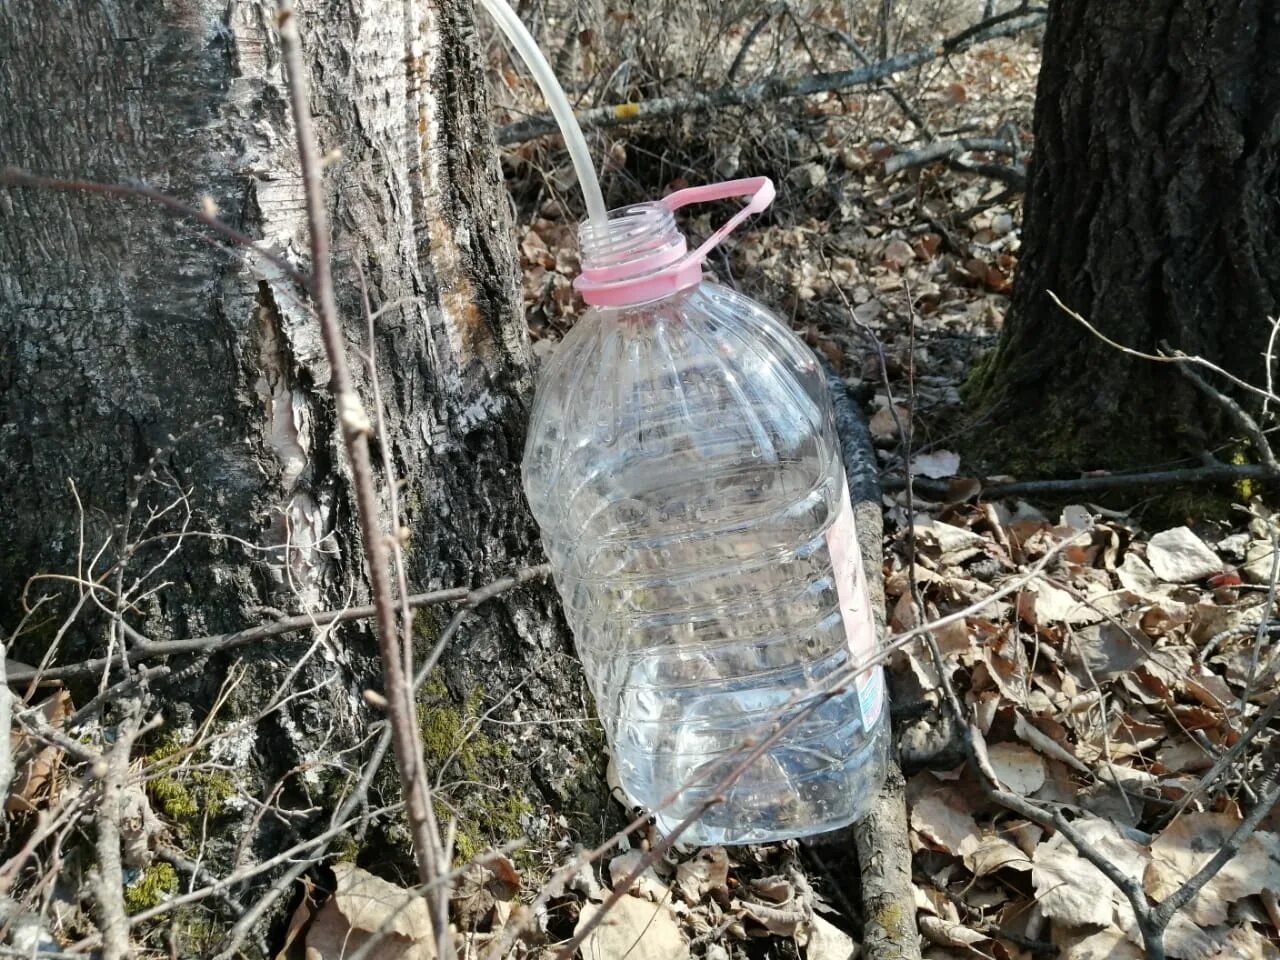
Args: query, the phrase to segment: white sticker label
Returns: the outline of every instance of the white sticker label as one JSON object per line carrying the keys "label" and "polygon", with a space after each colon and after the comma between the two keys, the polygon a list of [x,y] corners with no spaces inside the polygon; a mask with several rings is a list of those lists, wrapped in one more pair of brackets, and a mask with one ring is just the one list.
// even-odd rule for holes
{"label": "white sticker label", "polygon": [[[870,605],[864,569],[857,540],[848,488],[846,482],[842,487],[839,511],[835,520],[825,533],[849,648],[855,663],[873,657],[878,649],[875,621]],[[884,685],[882,667],[875,666],[860,674],[855,681],[864,729],[870,730],[881,716],[884,700]]]}

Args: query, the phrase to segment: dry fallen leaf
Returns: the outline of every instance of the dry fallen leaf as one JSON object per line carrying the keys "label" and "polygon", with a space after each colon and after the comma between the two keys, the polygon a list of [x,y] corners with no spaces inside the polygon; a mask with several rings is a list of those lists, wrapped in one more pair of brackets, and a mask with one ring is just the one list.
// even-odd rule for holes
{"label": "dry fallen leaf", "polygon": [[1280,960],[1280,951],[1273,942],[1257,931],[1252,924],[1245,923],[1234,927],[1228,932],[1220,950],[1208,960]]}
{"label": "dry fallen leaf", "polygon": [[1187,527],[1183,526],[1160,532],[1151,537],[1147,550],[1147,560],[1155,574],[1163,580],[1175,583],[1189,583],[1198,581],[1221,571],[1224,564],[1207,545]]}
{"label": "dry fallen leaf", "polygon": [[[1152,859],[1144,874],[1144,889],[1154,898],[1161,900],[1175,891],[1216,853],[1239,824],[1239,818],[1229,814],[1204,813],[1183,815],[1162,832],[1151,844]],[[1266,889],[1280,889],[1280,835],[1261,831],[1253,834],[1230,861],[1214,876],[1184,909],[1189,918],[1202,926],[1226,923],[1229,905]]]}
{"label": "dry fallen leaf", "polygon": [[377,931],[384,930],[366,956],[371,960],[433,960],[435,953],[430,919],[426,903],[420,896],[373,875],[350,863],[337,863],[333,868],[337,883],[332,896],[315,916],[306,936],[306,960],[337,960],[350,955],[373,939]]}
{"label": "dry fallen leaf", "polygon": [[[661,901],[668,896],[668,888],[657,875],[651,864],[635,880],[628,891],[633,895],[655,901]],[[645,855],[642,850],[631,850],[609,861],[609,876],[613,890],[638,868]]]}
{"label": "dry fallen leaf", "polygon": [[311,881],[304,876],[301,880],[304,887],[303,897],[291,917],[282,946],[274,960],[305,960],[305,932],[314,914],[313,887]]}
{"label": "dry fallen leaf", "polygon": [[1032,862],[1022,850],[1009,840],[997,835],[984,835],[972,850],[964,855],[964,863],[975,876],[982,876],[1007,868],[1023,871],[1031,869]]}
{"label": "dry fallen leaf", "polygon": [[[585,960],[689,960],[690,948],[673,915],[665,905],[643,901],[633,897],[624,897],[615,904],[601,922],[584,940],[580,948],[580,957]],[[574,933],[580,931],[600,910],[599,906],[588,902],[583,907]]]}
{"label": "dry fallen leaf", "polygon": [[728,855],[723,847],[715,846],[700,850],[696,857],[679,864],[676,871],[676,885],[684,899],[691,904],[698,903],[706,894],[726,891],[728,868]]}
{"label": "dry fallen leaf", "polygon": [[1045,783],[1046,769],[1044,759],[1029,746],[1017,743],[1008,742],[988,745],[988,755],[993,769],[1000,780],[1014,792],[1022,796],[1029,796],[1039,789]]}
{"label": "dry fallen leaf", "polygon": [[1059,960],[1143,960],[1145,954],[1143,950],[1128,940],[1122,930],[1111,927],[1102,930],[1092,931],[1071,928],[1060,928],[1055,926],[1055,943],[1059,948]]}
{"label": "dry fallen leaf", "polygon": [[896,404],[892,409],[888,407],[881,408],[874,413],[868,422],[868,426],[873,438],[880,441],[887,441],[897,439],[899,435],[899,423],[906,427],[910,421],[910,412],[904,407]]}
{"label": "dry fallen leaf", "polygon": [[960,466],[960,457],[957,453],[947,450],[940,450],[927,453],[916,454],[911,461],[911,468],[913,474],[933,479],[942,479],[955,476]]}
{"label": "dry fallen leaf", "polygon": [[915,801],[911,809],[910,818],[911,827],[928,845],[956,856],[962,856],[977,849],[981,838],[980,831],[972,815],[944,798],[944,790],[939,789],[928,792]]}
{"label": "dry fallen leaf", "polygon": [[[62,748],[50,745],[38,746],[23,731],[15,729],[9,733],[11,755],[16,758],[22,756],[24,750],[33,750],[16,768],[4,809],[6,813],[28,813],[50,805],[56,800],[59,784],[59,774],[65,754]],[[57,727],[74,711],[70,692],[60,689],[35,706],[51,727]]]}
{"label": "dry fallen leaf", "polygon": [[809,921],[810,912],[792,902],[780,906],[750,901],[744,901],[739,905],[743,915],[755,921],[772,934],[789,937],[795,935],[801,926]]}
{"label": "dry fallen leaf", "polygon": [[819,915],[815,914],[808,921],[807,939],[803,943],[805,960],[856,960],[859,952],[858,946],[850,936]]}
{"label": "dry fallen leaf", "polygon": [[955,948],[963,952],[978,956],[989,956],[987,952],[977,949],[977,945],[987,945],[990,941],[989,937],[960,923],[948,921],[936,916],[923,913],[917,917],[920,932],[928,941],[939,946]]}
{"label": "dry fallen leaf", "polygon": [[[1116,908],[1123,895],[1101,871],[1080,856],[1063,834],[1059,833],[1037,847],[1033,858],[1032,879],[1040,909],[1047,916],[1071,926],[1111,926],[1116,920]],[[1115,824],[1093,817],[1077,819],[1074,826],[1087,842],[1110,860],[1118,869],[1132,877],[1141,878],[1149,856],[1144,848],[1122,834]]]}

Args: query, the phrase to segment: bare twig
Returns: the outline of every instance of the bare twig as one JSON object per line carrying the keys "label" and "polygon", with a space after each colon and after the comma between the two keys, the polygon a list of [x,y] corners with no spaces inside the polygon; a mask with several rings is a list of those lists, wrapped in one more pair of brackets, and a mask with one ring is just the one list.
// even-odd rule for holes
{"label": "bare twig", "polygon": [[124,715],[119,726],[115,742],[106,757],[100,804],[95,818],[97,827],[96,850],[98,860],[96,876],[93,880],[99,927],[102,933],[104,957],[108,960],[126,960],[130,953],[129,940],[129,920],[124,898],[125,883],[121,853],[121,824],[124,817],[124,796],[132,747],[143,726],[141,701],[135,699],[124,704]]}
{"label": "bare twig", "polygon": [[[359,521],[374,606],[379,650],[384,673],[387,711],[421,883],[432,884],[447,869],[422,758],[421,736],[415,718],[414,695],[403,659],[372,472],[367,440],[373,428],[350,377],[330,270],[328,242],[329,227],[322,181],[321,156],[312,124],[307,84],[292,0],[279,0],[277,21],[280,32],[303,181],[312,255],[311,293],[315,299],[327,358],[331,368],[330,384],[353,477]],[[428,900],[438,957],[453,955],[452,937],[448,919],[448,890],[435,889]]]}
{"label": "bare twig", "polygon": [[[889,95],[921,134],[928,140],[933,140],[935,135],[931,127],[922,115],[901,92],[893,82],[887,78],[876,83],[876,87]],[[851,34],[836,27],[824,24],[815,24],[821,29],[847,46],[864,68],[873,66],[873,61],[863,48]]]}
{"label": "bare twig", "polygon": [[79,180],[69,180],[39,176],[11,167],[0,168],[0,186],[15,186],[148,200],[178,216],[200,223],[232,244],[257,253],[305,290],[309,286],[307,278],[280,253],[230,226],[215,215],[188,205],[146,184],[137,183],[108,184]]}
{"label": "bare twig", "polygon": [[891,176],[902,170],[960,156],[968,152],[984,152],[1012,156],[1016,156],[1016,149],[1005,140],[996,138],[960,138],[955,140],[936,141],[916,149],[901,152],[887,159],[884,164],[886,175]]}
{"label": "bare twig", "polygon": [[[1185,364],[1179,364],[1177,368],[1181,374],[1225,411],[1252,443],[1263,466],[1273,478],[1280,478],[1280,465],[1263,430],[1252,417],[1233,399],[1212,386]],[[1161,343],[1162,349],[1171,350],[1166,343]],[[1226,374],[1219,368],[1216,372]],[[1202,359],[1197,357],[1187,360],[1197,360]]]}
{"label": "bare twig", "polygon": [[8,733],[11,726],[12,693],[9,687],[9,681],[6,675],[7,651],[4,646],[0,644],[0,795],[7,798],[14,775],[14,763],[11,745],[11,739]]}
{"label": "bare twig", "polygon": [[[376,604],[290,616],[235,632],[169,641],[154,641],[134,632],[129,657],[133,663],[191,653],[220,652],[286,634],[335,623],[374,618],[377,612]],[[9,679],[13,682],[36,680],[66,679],[98,674],[104,668],[119,665],[123,658],[118,654],[111,657],[95,658],[81,663],[44,669],[24,668],[10,669]],[[414,609],[463,600],[470,604],[480,591],[493,591],[494,583],[480,588],[454,587],[409,596],[406,602]],[[486,595],[486,599],[512,587],[550,575],[548,564],[523,569],[499,582],[507,585]]]}
{"label": "bare twig", "polygon": [[1272,560],[1266,601],[1261,618],[1258,624],[1250,654],[1250,662],[1238,706],[1243,714],[1252,693],[1252,687],[1258,669],[1261,650],[1265,639],[1268,635],[1269,618],[1274,614],[1278,583],[1280,583],[1280,537],[1274,524],[1268,522],[1268,532],[1270,537]]}
{"label": "bare twig", "polygon": [[780,0],[768,7],[749,31],[744,39],[727,72],[726,79],[730,84],[734,82],[751,49],[761,33],[771,20],[788,7],[786,0]]}
{"label": "bare twig", "polygon": [[[656,98],[640,102],[598,107],[578,112],[577,116],[582,129],[598,129],[732,106],[750,106],[873,83],[990,39],[1013,35],[1044,23],[1045,12],[1039,10],[1014,16],[1003,15],[944,41],[855,70],[822,73],[801,77],[769,79],[741,87],[726,87],[706,92]],[[551,115],[539,115],[509,124],[498,131],[498,142],[503,145],[515,144],[556,132],[559,128]]]}
{"label": "bare twig", "polygon": [[1189,355],[1173,349],[1169,354],[1152,354],[1137,350],[1119,343],[1109,338],[1078,313],[1065,305],[1053,291],[1045,291],[1059,308],[1105,344],[1127,355],[1154,362],[1202,366],[1223,377],[1238,387],[1260,397],[1265,401],[1280,402],[1280,397],[1239,378],[1203,357]]}
{"label": "bare twig", "polygon": [[236,955],[240,944],[274,902],[292,888],[293,883],[325,855],[330,840],[336,837],[335,827],[345,828],[357,809],[365,804],[369,789],[391,743],[391,728],[386,724],[356,784],[330,819],[329,835],[315,843],[305,856],[293,863],[243,914],[228,932],[221,945],[222,950],[213,960],[229,960]]}
{"label": "bare twig", "polygon": [[[1266,349],[1263,355],[1266,390],[1267,394],[1274,394],[1274,365],[1276,358],[1275,348],[1277,335],[1280,330],[1280,315],[1273,317],[1269,317],[1270,332]],[[1269,413],[1269,399],[1264,399],[1261,412],[1264,417]]]}
{"label": "bare twig", "polygon": [[1258,788],[1259,799],[1252,809],[1209,861],[1177,890],[1151,911],[1150,922],[1153,930],[1158,929],[1162,942],[1164,932],[1174,913],[1189,902],[1239,851],[1244,844],[1275,806],[1280,797],[1280,765],[1273,765],[1263,776]]}
{"label": "bare twig", "polygon": [[540,579],[550,575],[550,565],[543,565],[538,567],[524,569],[509,577],[501,579],[471,592],[466,598],[465,603],[453,616],[414,678],[412,687],[416,690],[420,688],[435,667],[445,650],[467,616],[483,603],[519,585],[534,579]]}
{"label": "bare twig", "polygon": [[[1142,936],[1148,960],[1165,960],[1164,935],[1172,915],[1187,902],[1230,860],[1274,806],[1280,793],[1274,768],[1266,774],[1258,803],[1216,855],[1177,892],[1155,907],[1149,904],[1140,878],[1123,873],[1107,854],[1090,843],[1060,810],[1047,811],[1029,800],[1004,789],[986,761],[982,733],[966,717],[933,634],[926,631],[925,636],[948,708],[961,733],[962,744],[967,759],[979,774],[978,781],[988,799],[1038,824],[1062,833],[1079,855],[1106,876],[1129,901]],[[1257,722],[1241,737],[1240,744],[1247,744],[1263,724]]]}

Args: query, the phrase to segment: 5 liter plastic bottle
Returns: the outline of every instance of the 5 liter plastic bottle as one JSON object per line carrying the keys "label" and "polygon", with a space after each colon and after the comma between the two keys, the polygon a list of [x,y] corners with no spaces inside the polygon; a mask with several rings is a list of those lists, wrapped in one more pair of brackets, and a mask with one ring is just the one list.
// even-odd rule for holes
{"label": "5 liter plastic bottle", "polygon": [[[577,284],[592,307],[564,339],[541,379],[524,457],[524,482],[624,788],[634,802],[655,812],[659,828],[669,832],[713,795],[722,796],[680,838],[700,844],[758,842],[825,832],[860,818],[883,779],[888,741],[881,668],[865,671],[766,748],[725,791],[715,786],[776,729],[775,719],[812,705],[825,683],[874,652],[876,640],[827,385],[813,355],[775,315],[751,299],[701,278],[704,255],[747,215],[768,206],[774,191],[766,178],[691,189],[611,213],[605,229],[580,228],[583,273]],[[689,254],[672,212],[686,203],[748,195],[752,201],[700,248]]]}

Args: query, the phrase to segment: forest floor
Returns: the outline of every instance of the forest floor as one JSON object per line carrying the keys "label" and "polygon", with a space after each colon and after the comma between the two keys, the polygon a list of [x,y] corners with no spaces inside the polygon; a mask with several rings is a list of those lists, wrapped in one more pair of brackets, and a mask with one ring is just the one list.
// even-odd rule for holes
{"label": "forest floor", "polygon": [[[755,116],[746,111],[592,135],[612,204],[656,196],[692,182],[769,173],[780,186],[774,209],[742,229],[711,266],[716,277],[774,306],[806,341],[833,361],[865,408],[886,483],[885,581],[891,634],[984,601],[983,607],[934,632],[943,674],[922,639],[890,660],[896,739],[906,772],[916,914],[928,957],[1142,957],[1142,937],[1132,904],[1066,837],[992,801],[946,711],[944,678],[971,720],[972,741],[1005,790],[1070,820],[1090,846],[1157,904],[1207,863],[1274,783],[1280,651],[1270,642],[1275,524],[1247,488],[1226,492],[1245,508],[1223,518],[1152,510],[1152,502],[983,495],[997,477],[980,478],[962,455],[968,422],[962,397],[965,377],[999,334],[1018,257],[1022,197],[1007,175],[995,178],[962,167],[1026,162],[1039,54],[1034,36],[995,40],[900,76],[892,89],[854,89],[781,103]],[[678,851],[650,870],[582,949],[592,958],[847,957],[861,936],[853,861],[822,848],[782,845]],[[513,147],[506,164],[517,197],[526,304],[536,353],[545,358],[584,308],[569,285],[578,268],[572,188],[553,145]],[[1164,948],[1177,958],[1280,957],[1280,814],[1271,811],[1229,864],[1170,922]],[[566,936],[640,856],[619,850],[556,901],[543,924],[549,944]],[[921,121],[937,142],[971,136],[1002,140],[1008,149],[889,171],[901,153],[924,145]],[[718,210],[688,219],[688,232],[705,237]],[[929,492],[902,490],[907,465]]]}

